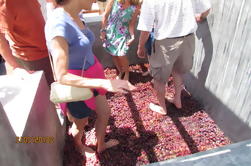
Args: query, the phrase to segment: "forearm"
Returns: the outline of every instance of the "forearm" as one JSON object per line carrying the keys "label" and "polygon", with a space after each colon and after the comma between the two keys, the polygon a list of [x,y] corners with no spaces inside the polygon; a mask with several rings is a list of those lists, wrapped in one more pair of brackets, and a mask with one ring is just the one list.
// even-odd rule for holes
{"label": "forearm", "polygon": [[55,1],[53,0],[46,0],[47,5],[48,4],[53,8],[55,8],[57,5]]}
{"label": "forearm", "polygon": [[201,14],[202,19],[205,19],[208,15],[210,11],[210,9],[209,9]]}
{"label": "forearm", "polygon": [[137,19],[138,16],[140,12],[139,13],[139,9],[136,9],[135,13],[133,15],[131,20],[129,24],[129,31],[131,38],[133,38],[134,40],[135,36],[135,26]]}
{"label": "forearm", "polygon": [[204,12],[196,15],[196,21],[199,22],[200,22],[207,18],[208,15],[210,11],[210,9],[209,9]]}
{"label": "forearm", "polygon": [[141,31],[141,35],[140,33],[138,48],[140,49],[144,48],[145,44],[147,41],[149,37],[150,32],[146,31]]}
{"label": "forearm", "polygon": [[131,25],[130,23],[129,27],[129,31],[131,39],[134,39],[135,38],[134,29],[134,25]]}
{"label": "forearm", "polygon": [[0,53],[6,62],[14,69],[20,67],[20,66],[16,61],[13,55],[8,42],[5,37],[4,34],[0,33]]}
{"label": "forearm", "polygon": [[100,88],[102,86],[104,79],[96,79],[83,77],[69,73],[67,73],[61,77],[60,78],[58,81],[62,84],[74,86],[78,87],[93,88]]}
{"label": "forearm", "polygon": [[114,1],[115,0],[108,0],[105,11],[102,18],[101,25],[101,29],[105,29],[107,25],[108,18],[110,13],[111,12]]}
{"label": "forearm", "polygon": [[108,15],[107,17],[104,13],[101,23],[101,29],[105,29],[107,25]]}

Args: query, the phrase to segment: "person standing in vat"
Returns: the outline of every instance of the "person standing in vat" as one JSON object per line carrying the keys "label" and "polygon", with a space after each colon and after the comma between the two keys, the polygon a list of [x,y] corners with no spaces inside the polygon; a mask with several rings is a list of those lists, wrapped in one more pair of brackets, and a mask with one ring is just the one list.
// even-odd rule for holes
{"label": "person standing in vat", "polygon": [[61,108],[67,111],[68,118],[72,123],[69,133],[73,136],[75,145],[78,151],[82,154],[87,155],[91,155],[95,153],[94,150],[82,143],[82,138],[84,134],[84,128],[88,121],[88,117],[95,111],[97,115],[95,127],[97,140],[96,144],[98,154],[108,148],[115,146],[119,143],[117,139],[112,139],[106,142],[105,141],[106,128],[107,126],[111,111],[108,105],[107,100],[105,95],[107,91],[125,93],[128,91],[136,89],[135,87],[125,80],[111,80],[105,79],[103,67],[93,53],[92,48],[95,40],[95,36],[91,30],[81,21],[79,14],[82,9],[90,10],[92,5],[95,0],[56,0],[56,8],[52,10],[46,23],[45,30],[47,45],[52,56],[56,78],[62,84],[86,88],[92,88],[94,96],[90,99],[83,101],[64,103],[61,104]]}
{"label": "person standing in vat", "polygon": [[141,31],[137,53],[139,58],[144,58],[146,54],[145,49],[145,44],[153,27],[154,29],[154,39],[152,53],[148,58],[150,66],[150,72],[153,77],[154,83],[154,88],[156,91],[159,105],[151,103],[149,105],[150,110],[166,115],[167,111],[165,101],[165,86],[169,76],[172,73],[174,79],[175,91],[175,95],[171,102],[179,109],[182,109],[181,92],[183,88],[183,80],[182,76],[192,68],[193,64],[193,56],[195,48],[195,40],[194,33],[197,28],[197,24],[196,20],[199,21],[202,15],[196,15],[196,13],[208,13],[211,6],[208,0],[144,0],[141,8],[141,12],[137,29]]}
{"label": "person standing in vat", "polygon": [[135,38],[134,31],[135,27],[135,23],[140,10],[139,9],[141,0],[109,0],[102,20],[101,31],[100,29],[101,36],[100,34],[101,39],[104,43],[103,45],[105,49],[112,57],[114,63],[119,73],[117,77],[119,79],[129,80],[129,64],[127,54],[131,45]]}
{"label": "person standing in vat", "polygon": [[22,74],[27,74],[33,71],[43,70],[45,74],[46,79],[49,85],[54,81],[50,63],[48,55],[48,51],[46,45],[44,30],[45,22],[41,11],[39,2],[36,0],[0,0],[0,53],[5,60],[7,68],[7,72],[11,72],[13,70]]}

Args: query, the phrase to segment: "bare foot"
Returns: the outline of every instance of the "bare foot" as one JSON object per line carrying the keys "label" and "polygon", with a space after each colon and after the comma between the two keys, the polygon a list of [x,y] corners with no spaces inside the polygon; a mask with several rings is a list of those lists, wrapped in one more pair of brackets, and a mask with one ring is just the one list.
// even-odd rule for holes
{"label": "bare foot", "polygon": [[142,73],[142,76],[146,76],[150,74],[150,73],[149,69],[148,71]]}
{"label": "bare foot", "polygon": [[72,135],[72,128],[69,128],[67,133],[69,134],[67,135]]}
{"label": "bare foot", "polygon": [[161,107],[155,104],[151,103],[149,105],[150,110],[154,111],[155,112],[159,113],[163,115],[166,115],[167,114],[165,110]]}
{"label": "bare foot", "polygon": [[95,155],[95,151],[92,149],[84,145],[83,145],[81,149],[79,150],[81,154],[81,155],[85,155],[87,157],[91,157]]}
{"label": "bare foot", "polygon": [[181,109],[182,108],[182,104],[180,99],[172,98],[168,96],[166,97],[165,97],[168,101],[169,102],[173,104],[174,104],[177,109]]}
{"label": "bare foot", "polygon": [[97,151],[99,153],[100,153],[105,150],[118,145],[119,143],[119,141],[115,139],[111,139],[107,142],[105,142],[105,144],[101,147],[102,146],[98,146]]}
{"label": "bare foot", "polygon": [[174,98],[169,96],[165,96],[165,98],[169,103],[173,103],[174,102]]}
{"label": "bare foot", "polygon": [[174,102],[173,103],[176,107],[177,109],[181,109],[182,108],[182,104],[180,99],[178,99],[174,98]]}
{"label": "bare foot", "polygon": [[77,131],[75,124],[71,124],[73,125],[68,129],[68,135],[70,135],[74,136],[78,133],[78,129]]}

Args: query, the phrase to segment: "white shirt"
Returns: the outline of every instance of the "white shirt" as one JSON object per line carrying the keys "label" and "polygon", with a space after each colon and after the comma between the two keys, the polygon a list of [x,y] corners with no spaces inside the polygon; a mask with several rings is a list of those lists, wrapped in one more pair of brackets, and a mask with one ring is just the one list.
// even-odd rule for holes
{"label": "white shirt", "polygon": [[209,0],[192,0],[195,14],[199,14],[204,12],[211,8],[211,4]]}
{"label": "white shirt", "polygon": [[141,12],[137,29],[142,31],[146,31],[150,32],[154,28],[155,39],[160,40],[167,38],[171,38],[183,36],[190,34],[195,32],[197,28],[197,24],[195,18],[195,13],[201,13],[209,9],[211,6],[208,0],[144,0],[141,8]]}

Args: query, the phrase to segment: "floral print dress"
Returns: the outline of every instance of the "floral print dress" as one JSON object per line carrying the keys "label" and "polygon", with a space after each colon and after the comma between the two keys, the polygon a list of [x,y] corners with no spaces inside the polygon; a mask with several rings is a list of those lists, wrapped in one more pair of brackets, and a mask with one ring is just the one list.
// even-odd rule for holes
{"label": "floral print dress", "polygon": [[114,0],[114,3],[110,14],[108,19],[108,23],[106,29],[106,39],[103,45],[106,51],[113,56],[125,56],[129,50],[129,46],[127,46],[126,42],[130,39],[129,26],[130,21],[136,8],[136,7],[132,5],[125,9],[123,9],[121,4],[116,0]]}

